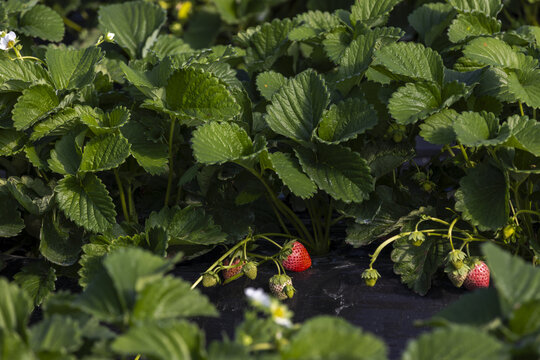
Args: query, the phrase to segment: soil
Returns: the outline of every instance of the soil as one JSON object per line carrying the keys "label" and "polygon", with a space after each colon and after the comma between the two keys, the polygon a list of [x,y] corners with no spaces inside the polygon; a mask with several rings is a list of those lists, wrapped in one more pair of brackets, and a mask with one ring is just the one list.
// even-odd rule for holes
{"label": "soil", "polygon": [[[455,288],[444,276],[436,279],[432,288],[425,297],[417,295],[400,282],[400,277],[394,274],[389,251],[382,252],[377,261],[376,266],[382,277],[373,288],[367,287],[361,278],[362,273],[369,263],[369,254],[373,252],[374,246],[356,249],[346,245],[341,245],[327,256],[314,258],[312,268],[300,273],[289,273],[297,291],[294,298],[284,301],[294,313],[294,322],[302,322],[316,315],[331,315],[340,316],[355,325],[382,338],[387,344],[389,352],[389,359],[399,359],[409,340],[430,329],[415,327],[414,321],[429,318],[464,294],[465,290]],[[242,322],[244,310],[247,305],[243,291],[247,287],[263,288],[268,292],[268,280],[275,272],[275,267],[266,264],[260,268],[258,278],[253,281],[244,276],[229,284],[212,288],[200,288],[202,292],[208,296],[221,314],[220,318],[199,318],[195,320],[205,331],[209,342],[225,337],[234,338],[234,328]],[[212,264],[211,256],[204,256],[205,262],[194,261],[179,265],[175,270],[175,274],[193,283],[201,273]],[[219,258],[219,253],[214,253],[213,259]]]}

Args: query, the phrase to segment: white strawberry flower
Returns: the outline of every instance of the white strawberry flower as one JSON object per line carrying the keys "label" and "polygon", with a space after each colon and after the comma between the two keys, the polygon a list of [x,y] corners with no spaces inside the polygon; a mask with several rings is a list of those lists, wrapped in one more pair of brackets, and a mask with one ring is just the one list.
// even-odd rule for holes
{"label": "white strawberry flower", "polygon": [[273,321],[277,324],[289,328],[293,325],[291,321],[292,314],[287,307],[287,306],[278,301],[274,299],[270,306],[270,311]]}
{"label": "white strawberry flower", "polygon": [[12,48],[13,48],[16,43],[17,39],[16,33],[12,31],[8,32],[10,33],[3,32],[1,35],[0,42],[0,49],[6,51],[7,51]]}
{"label": "white strawberry flower", "polygon": [[105,37],[105,40],[109,42],[113,42],[115,37],[115,33],[111,32],[108,32]]}
{"label": "white strawberry flower", "polygon": [[259,288],[259,289],[252,288],[250,287],[245,289],[245,294],[251,302],[252,302],[257,305],[260,305],[264,307],[269,308],[271,304],[271,299],[269,295],[265,293],[263,289]]}

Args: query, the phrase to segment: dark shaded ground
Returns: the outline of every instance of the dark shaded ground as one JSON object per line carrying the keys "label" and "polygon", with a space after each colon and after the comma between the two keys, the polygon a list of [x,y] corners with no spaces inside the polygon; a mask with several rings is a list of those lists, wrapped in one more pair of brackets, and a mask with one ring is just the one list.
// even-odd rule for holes
{"label": "dark shaded ground", "polygon": [[[398,359],[406,346],[408,340],[429,329],[414,327],[414,320],[427,319],[452,302],[458,299],[464,290],[454,288],[446,278],[437,279],[433,287],[427,295],[423,297],[415,294],[400,282],[399,277],[393,273],[389,252],[382,252],[375,266],[382,276],[374,288],[367,287],[361,278],[362,271],[368,266],[369,260],[368,254],[373,252],[374,247],[357,249],[347,246],[342,246],[327,256],[313,259],[313,267],[301,273],[290,273],[297,292],[294,298],[285,302],[295,314],[294,321],[301,322],[316,315],[337,315],[360,327],[384,339],[388,346],[390,359]],[[234,328],[242,321],[244,309],[247,305],[243,292],[245,287],[260,287],[268,291],[268,280],[274,273],[276,267],[266,264],[259,271],[259,275],[255,281],[248,280],[245,276],[229,284],[213,288],[201,288],[217,307],[222,317],[215,319],[211,318],[197,319],[198,324],[206,331],[208,341],[219,339],[226,333],[229,337],[234,337]],[[200,263],[193,262],[179,265],[175,271],[176,275],[192,282],[212,263],[208,258],[208,262]]]}

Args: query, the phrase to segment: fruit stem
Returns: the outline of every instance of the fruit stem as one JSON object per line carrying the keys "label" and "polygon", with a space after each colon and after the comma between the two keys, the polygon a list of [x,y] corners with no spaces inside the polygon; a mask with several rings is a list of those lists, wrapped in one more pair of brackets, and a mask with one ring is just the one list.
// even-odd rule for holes
{"label": "fruit stem", "polygon": [[521,116],[524,116],[524,111],[523,106],[521,101],[518,101],[520,112]]}
{"label": "fruit stem", "polygon": [[175,128],[176,118],[171,117],[171,121],[169,137],[169,144],[168,142],[169,147],[168,152],[169,150],[169,170],[167,186],[165,198],[165,207],[168,207],[169,200],[171,192],[172,183],[174,172],[173,167],[174,157],[173,150],[174,132]]}
{"label": "fruit stem", "polygon": [[[205,272],[206,273],[212,270],[217,267],[220,263],[237,249],[245,243],[254,239],[250,236],[248,236],[230,249],[223,255],[210,266]],[[193,289],[201,282],[203,277],[202,278],[202,274],[194,283],[191,287],[191,289]]]}
{"label": "fruit stem", "polygon": [[263,239],[268,241],[276,246],[281,249],[283,248],[283,247],[271,239],[266,236],[262,235],[257,235],[253,238],[256,239]]}
{"label": "fruit stem", "polygon": [[272,260],[275,264],[278,270],[278,275],[281,275],[281,266],[278,261],[274,258],[271,258]]}
{"label": "fruit stem", "polygon": [[466,162],[468,167],[472,168],[473,166],[473,165],[469,158],[465,148],[464,147],[460,142],[459,145],[459,149],[460,149],[463,156]]}
{"label": "fruit stem", "polygon": [[125,221],[129,222],[131,220],[130,219],[126,203],[126,200],[124,190],[122,184],[122,182],[119,176],[118,170],[116,167],[113,171],[117,185],[121,202],[122,211],[124,216]]}
{"label": "fruit stem", "polygon": [[452,250],[455,251],[454,245],[453,244],[452,235],[452,231],[455,225],[459,219],[459,217],[456,217],[452,222],[449,227],[448,232],[448,237]]}

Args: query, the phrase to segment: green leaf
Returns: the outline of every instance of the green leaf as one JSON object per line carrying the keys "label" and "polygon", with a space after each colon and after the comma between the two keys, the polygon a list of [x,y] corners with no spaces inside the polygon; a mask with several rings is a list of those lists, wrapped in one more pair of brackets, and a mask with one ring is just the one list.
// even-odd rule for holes
{"label": "green leaf", "polygon": [[181,320],[180,322],[158,323],[147,322],[130,328],[126,333],[116,338],[112,345],[112,349],[116,352],[123,354],[134,356],[138,354],[142,354],[146,357],[158,360],[171,360],[204,359],[204,335],[196,325]]}
{"label": "green leaf", "polygon": [[[170,261],[140,248],[128,247],[117,249],[102,259],[101,263],[96,265],[91,273],[87,274],[89,283],[85,290],[76,301],[77,305],[97,318],[110,323],[122,323],[130,318],[141,288],[145,285],[157,280],[174,266],[174,261]],[[159,304],[148,304],[153,307]]]}
{"label": "green leaf", "polygon": [[130,154],[130,145],[127,139],[119,133],[110,133],[108,134],[100,135],[90,140],[84,147],[81,163],[79,170],[82,172],[94,172],[112,169],[117,167],[123,163]]}
{"label": "green leaf", "polygon": [[536,333],[540,328],[540,300],[537,299],[526,303],[522,305],[516,310],[513,312],[511,317],[509,321],[509,327],[512,332],[521,336],[532,334]]}
{"label": "green leaf", "polygon": [[14,154],[20,150],[24,146],[25,134],[21,132],[11,129],[1,129],[0,134],[0,156],[10,156]]}
{"label": "green leaf", "polygon": [[249,68],[253,70],[269,70],[275,62],[280,56],[284,55],[290,43],[288,36],[290,31],[295,27],[296,23],[288,19],[275,19],[271,22],[264,23],[254,28],[250,28],[245,32],[237,35],[243,46],[247,47],[245,60]]}
{"label": "green leaf", "polygon": [[265,118],[271,129],[275,132],[300,142],[310,142],[313,135],[314,130],[317,126],[322,116],[323,112],[329,104],[330,98],[329,94],[323,79],[313,71],[308,70],[298,75],[277,91],[272,98],[272,102],[267,108],[268,115]]}
{"label": "green leaf", "polygon": [[498,118],[493,113],[480,112],[465,112],[458,115],[454,122],[453,128],[457,138],[463,145],[472,147],[479,146],[494,146],[505,142],[510,137],[510,130],[508,126],[504,126],[500,127]]}
{"label": "green leaf", "polygon": [[311,39],[321,35],[342,24],[342,23],[337,15],[327,12],[318,11],[308,11],[298,15],[297,20],[302,23],[302,25],[292,30],[289,35],[289,39],[295,41],[299,41]]}
{"label": "green leaf", "polygon": [[19,234],[24,228],[25,224],[17,208],[17,203],[12,199],[8,190],[4,186],[0,185],[0,202],[2,205],[0,208],[0,238],[9,237],[13,237]]}
{"label": "green leaf", "polygon": [[78,114],[74,109],[68,107],[60,110],[59,112],[50,116],[33,127],[33,131],[30,137],[30,141],[35,141],[40,139],[46,136],[51,136],[62,135],[66,133],[77,124],[77,120]]}
{"label": "green leaf", "polygon": [[44,257],[51,262],[63,266],[70,266],[77,262],[81,251],[82,241],[81,237],[76,234],[70,234],[69,229],[63,227],[58,216],[55,219],[52,215],[46,214],[43,219],[40,234],[40,243],[39,250]]}
{"label": "green leaf", "polygon": [[464,83],[455,81],[450,83],[446,83],[442,90],[435,84],[423,82],[409,83],[399,89],[391,96],[388,106],[389,111],[399,124],[410,124],[425,118],[430,115],[439,110],[449,107],[461,98],[467,95],[468,89]]}
{"label": "green leaf", "polygon": [[25,85],[34,84],[40,81],[49,82],[49,77],[46,71],[41,64],[32,61],[1,59],[0,62],[0,80],[2,83],[19,82],[23,83]]}
{"label": "green leaf", "polygon": [[79,178],[69,175],[60,180],[55,189],[57,202],[59,207],[65,214],[70,219],[78,225],[83,227],[87,230],[93,232],[103,232],[112,227],[116,222],[115,218],[116,214],[113,203],[104,184],[94,174],[88,173]]}
{"label": "green leaf", "polygon": [[83,342],[82,338],[83,334],[78,321],[68,316],[55,315],[47,318],[30,328],[30,344],[32,349],[37,353],[58,353],[71,352],[79,349]]}
{"label": "green leaf", "polygon": [[420,44],[409,42],[398,42],[382,47],[375,52],[375,57],[372,66],[377,69],[381,68],[389,72],[394,79],[404,81],[417,81],[421,80],[430,81],[440,84],[442,84],[444,76],[444,66],[440,55],[435,51]]}
{"label": "green leaf", "polygon": [[257,88],[261,94],[266,100],[270,101],[273,95],[287,83],[287,78],[281,74],[273,71],[268,71],[262,73],[258,75],[256,80]]}
{"label": "green leaf", "polygon": [[281,352],[281,358],[285,360],[337,359],[358,360],[387,360],[387,351],[386,346],[383,341],[373,335],[363,332],[358,328],[339,318],[327,316],[318,316],[305,322],[297,333],[293,335],[288,345]]}
{"label": "green leaf", "polygon": [[501,22],[495,18],[479,13],[473,13],[471,14],[461,14],[453,21],[448,30],[449,40],[454,43],[458,43],[472,37],[487,35],[491,35],[497,33],[501,30]]}
{"label": "green leaf", "polygon": [[221,243],[225,241],[227,235],[221,231],[221,226],[215,225],[212,217],[206,214],[203,208],[188,206],[181,210],[174,208],[176,211],[166,227],[153,219],[149,219],[146,226],[160,226],[166,228],[169,238],[169,245],[213,245]]}
{"label": "green leaf", "polygon": [[480,289],[470,293],[462,295],[460,298],[438,313],[428,322],[433,323],[438,323],[443,322],[444,324],[448,323],[476,326],[480,327],[489,324],[495,319],[502,316],[501,310],[496,288],[488,288],[486,289]]}
{"label": "green leaf", "polygon": [[200,162],[207,164],[220,164],[231,161],[234,161],[253,154],[253,144],[246,131],[236,124],[225,122],[221,123],[217,122],[210,122],[199,127],[193,132],[192,145],[195,158]]}
{"label": "green leaf", "polygon": [[126,137],[131,146],[130,151],[131,154],[144,169],[151,175],[159,175],[167,172],[168,168],[168,152],[167,145],[161,142],[155,142],[148,139],[144,126],[135,121],[131,121],[121,128],[122,135]]}
{"label": "green leaf", "polygon": [[20,336],[13,332],[0,329],[0,351],[2,354],[3,358],[13,360],[35,360],[36,358],[34,353],[29,349],[28,345]]}
{"label": "green leaf", "polygon": [[54,84],[57,89],[78,89],[92,83],[95,77],[95,72],[94,68],[96,64],[101,58],[101,50],[97,47],[93,46],[88,48],[79,50],[62,48],[54,48],[50,47],[45,54],[46,61]]}
{"label": "green leaf", "polygon": [[291,155],[279,152],[269,154],[273,168],[279,177],[283,182],[291,191],[295,195],[305,199],[312,197],[318,189],[310,178],[303,172],[297,159]]}
{"label": "green leaf", "polygon": [[324,112],[317,131],[319,138],[326,142],[337,144],[343,142],[356,138],[359,135],[374,127],[378,121],[378,116],[373,106],[363,99],[355,98],[351,98],[337,104],[332,105],[329,110]]}
{"label": "green leaf", "polygon": [[454,12],[450,5],[441,3],[428,3],[419,7],[408,16],[409,23],[416,31],[419,35],[421,40],[428,46],[432,46],[435,42],[443,33],[445,31],[452,20]]}
{"label": "green leaf", "polygon": [[540,108],[540,71],[539,69],[524,71],[518,69],[509,73],[507,79],[506,90],[511,94],[513,102],[520,101],[534,108]]}
{"label": "green leaf", "polygon": [[536,120],[518,116],[517,114],[513,116],[509,117],[507,122],[511,132],[510,138],[506,141],[504,145],[528,151],[536,156],[540,156],[540,125]]}
{"label": "green leaf", "polygon": [[141,321],[150,320],[158,320],[182,318],[198,316],[217,316],[218,314],[215,308],[205,295],[204,297],[197,289],[191,290],[191,284],[181,279],[171,276],[167,276],[156,281],[147,284],[141,291],[134,306],[133,313],[133,318]]}
{"label": "green leaf", "polygon": [[47,212],[51,207],[53,203],[52,199],[54,195],[50,187],[46,186],[39,178],[34,179],[28,176],[24,176],[20,178],[12,176],[8,178],[7,184],[7,188],[13,196],[25,210],[34,215],[41,215]]}
{"label": "green leaf", "polygon": [[479,12],[492,17],[496,17],[496,16],[503,7],[503,5],[500,0],[447,0],[454,8],[460,12],[465,13],[472,13]]}
{"label": "green leaf", "polygon": [[420,126],[420,136],[430,143],[440,145],[448,145],[455,141],[456,135],[454,131],[453,124],[458,115],[457,111],[450,109],[445,109],[432,115],[425,120]]}
{"label": "green leaf", "polygon": [[391,258],[394,263],[394,272],[401,276],[401,281],[418,294],[425,295],[431,287],[432,279],[440,266],[442,265],[445,254],[444,246],[435,240],[427,239],[419,246],[415,246],[409,241],[407,237],[402,237],[394,242]]}
{"label": "green leaf", "polygon": [[164,35],[159,36],[156,41],[152,46],[150,51],[156,55],[159,59],[163,59],[169,56],[173,56],[188,53],[193,51],[190,46],[186,43],[182,39],[170,34]]}
{"label": "green leaf", "polygon": [[471,41],[464,47],[463,52],[467,58],[477,63],[482,64],[501,67],[511,69],[520,69],[523,64],[527,62],[526,58],[523,54],[519,54],[511,48],[512,47],[503,41],[495,38],[481,37],[483,38],[477,38]]}
{"label": "green leaf", "polygon": [[107,133],[120,128],[128,122],[131,116],[131,112],[125,107],[121,106],[115,107],[112,111],[105,113],[99,108],[93,108],[89,106],[81,106],[77,105],[75,109],[82,122],[89,126],[94,133],[98,135]]}
{"label": "green leaf", "polygon": [[42,39],[57,42],[61,41],[63,38],[65,29],[62,17],[55,10],[43,5],[36,5],[22,15],[20,19],[18,29],[26,35],[33,37],[38,37]]}
{"label": "green leaf", "polygon": [[483,248],[483,252],[487,259],[487,263],[490,269],[492,279],[496,284],[496,288],[498,292],[503,310],[507,314],[532,300],[540,300],[540,273],[538,269],[527,263],[523,260],[496,246],[488,243]]}
{"label": "green leaf", "polygon": [[140,1],[131,1],[126,3],[101,6],[98,13],[99,25],[100,30],[105,34],[109,32],[115,33],[115,42],[127,51],[131,59],[144,57],[151,45],[155,42],[161,27],[165,24],[166,18],[166,12],[156,4]]}
{"label": "green leaf", "polygon": [[308,149],[302,148],[294,149],[303,169],[316,184],[334,198],[346,202],[361,202],[369,197],[369,195],[374,189],[374,180],[370,173],[370,169],[366,162],[359,154],[352,151],[348,148],[338,145],[334,145],[318,144],[316,153]]}
{"label": "green leaf", "polygon": [[351,21],[353,24],[357,22],[362,22],[369,26],[380,25],[381,20],[384,19],[401,0],[367,0],[355,2],[351,9]]}
{"label": "green leaf", "polygon": [[20,272],[14,275],[14,280],[30,297],[33,300],[34,306],[39,306],[47,298],[48,298],[55,289],[56,273],[53,267],[42,261],[32,262],[22,268]]}
{"label": "green leaf", "polygon": [[509,360],[510,356],[506,347],[495,338],[475,328],[463,326],[456,326],[445,329],[439,329],[427,334],[422,335],[415,340],[409,343],[402,357],[403,360],[429,360],[438,359],[467,360],[473,359],[478,360]]}
{"label": "green leaf", "polygon": [[0,280],[0,330],[3,330],[7,332],[15,332],[24,338],[26,337],[26,325],[28,322],[30,314],[33,310],[32,301],[24,290],[14,283],[9,283],[8,280],[2,277]]}
{"label": "green leaf", "polygon": [[48,161],[49,168],[53,171],[65,175],[69,174],[73,175],[76,174],[81,163],[82,151],[81,147],[85,132],[79,133],[75,131],[64,135],[61,139],[56,142],[55,147],[50,153],[51,157]]}
{"label": "green leaf", "polygon": [[381,45],[378,32],[372,31],[364,35],[360,35],[350,43],[339,60],[339,66],[337,74],[330,78],[335,82],[340,82],[348,80],[355,81],[361,79],[369,67],[373,59],[373,54]]}
{"label": "green leaf", "polygon": [[47,85],[36,85],[25,90],[18,100],[12,111],[14,124],[15,128],[19,130],[25,130],[31,126],[50,111],[59,105],[59,100],[53,88]]}
{"label": "green leaf", "polygon": [[235,99],[221,81],[210,73],[200,69],[189,68],[185,68],[177,71],[170,77],[165,88],[166,92],[166,102],[168,109],[172,110],[179,118],[194,118],[206,121],[213,120],[217,120],[221,121],[229,119],[239,114],[240,108]]}
{"label": "green leaf", "polygon": [[507,223],[509,214],[508,201],[509,196],[507,183],[503,174],[500,170],[493,167],[485,163],[483,163],[469,171],[460,181],[460,189],[455,193],[456,201],[455,209],[463,213],[464,219],[469,220],[474,224],[480,226],[485,229],[495,230],[501,228]]}
{"label": "green leaf", "polygon": [[393,142],[376,142],[363,146],[359,153],[367,162],[371,170],[372,175],[377,179],[390,173],[401,165],[413,159],[416,155],[414,148],[411,147],[411,145],[404,142],[397,144]]}

